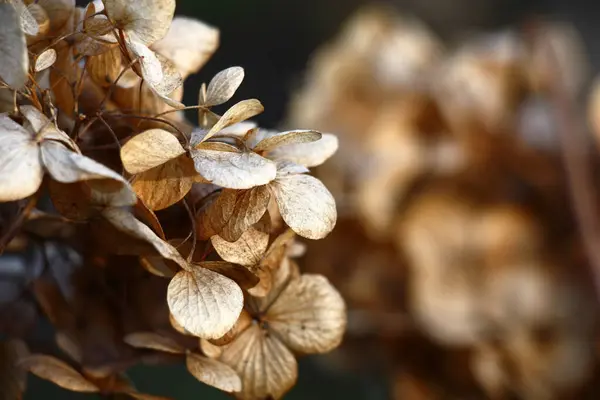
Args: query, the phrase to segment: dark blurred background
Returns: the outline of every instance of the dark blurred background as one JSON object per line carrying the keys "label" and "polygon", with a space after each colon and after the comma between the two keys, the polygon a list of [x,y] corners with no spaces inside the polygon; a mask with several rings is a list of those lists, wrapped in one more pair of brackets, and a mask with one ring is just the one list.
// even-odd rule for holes
{"label": "dark blurred background", "polygon": [[[265,112],[256,119],[261,126],[276,127],[284,117],[291,93],[302,84],[303,72],[313,52],[338,32],[342,23],[360,6],[370,2],[366,0],[256,0],[252,1],[236,0],[177,0],[177,14],[197,18],[218,28],[221,33],[220,47],[200,73],[186,80],[184,103],[196,104],[198,90],[202,82],[206,82],[217,72],[227,67],[238,65],[246,70],[246,79],[234,99],[259,98],[265,107]],[[550,16],[557,20],[572,23],[583,37],[594,73],[600,69],[600,24],[600,2],[591,0],[397,0],[382,2],[393,6],[403,13],[412,14],[426,23],[443,40],[451,43],[471,33],[519,25],[536,16]],[[362,399],[376,400],[388,398],[387,385],[377,374],[355,376],[343,371],[334,372],[322,367],[318,358],[308,358],[300,360],[299,382],[286,398],[293,399]],[[140,391],[181,399],[223,399],[227,396],[198,382],[186,372],[183,366],[165,367],[137,367],[129,373]],[[88,399],[93,397],[64,391],[51,384],[30,376],[30,386],[24,399]]]}

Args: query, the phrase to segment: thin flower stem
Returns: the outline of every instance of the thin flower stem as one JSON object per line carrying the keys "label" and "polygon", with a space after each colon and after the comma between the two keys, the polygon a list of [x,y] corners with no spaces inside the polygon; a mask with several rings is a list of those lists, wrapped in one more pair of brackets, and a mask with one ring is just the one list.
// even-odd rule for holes
{"label": "thin flower stem", "polygon": [[584,140],[584,132],[581,126],[574,117],[573,99],[563,85],[564,79],[558,67],[558,58],[554,49],[549,44],[548,59],[548,65],[554,67],[555,84],[553,88],[552,99],[554,105],[558,128],[558,133],[563,161],[569,186],[569,193],[580,230],[581,238],[591,266],[597,298],[600,302],[600,228],[598,214],[596,210],[597,198],[594,187],[589,160],[589,152]]}
{"label": "thin flower stem", "polygon": [[185,198],[182,201],[187,212],[190,220],[191,221],[192,237],[192,241],[190,253],[188,254],[187,261],[189,263],[191,262],[195,251],[197,239],[196,230],[196,225],[194,213],[192,211]]}
{"label": "thin flower stem", "polygon": [[98,108],[101,110],[104,109],[105,104],[112,95],[114,89],[118,83],[119,81],[125,73],[127,71],[136,63],[140,60],[137,58],[128,63],[128,64],[119,74],[115,80],[108,89],[103,99]]}
{"label": "thin flower stem", "polygon": [[121,118],[131,118],[135,119],[148,120],[162,123],[168,125],[178,132],[183,138],[186,142],[189,147],[189,138],[176,126],[172,122],[163,119],[145,116],[137,115],[122,114],[115,112],[109,112],[104,114],[105,115],[109,114],[114,117]]}
{"label": "thin flower stem", "polygon": [[202,109],[208,111],[209,109],[208,107],[200,105],[195,105],[197,106],[187,106],[183,108],[180,108],[168,110],[154,116],[156,118],[161,117],[168,114],[179,111],[182,111],[196,109]]}

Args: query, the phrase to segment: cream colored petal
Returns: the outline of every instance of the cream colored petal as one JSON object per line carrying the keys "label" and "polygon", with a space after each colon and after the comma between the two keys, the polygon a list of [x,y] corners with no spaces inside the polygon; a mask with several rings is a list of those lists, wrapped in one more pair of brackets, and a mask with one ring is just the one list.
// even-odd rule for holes
{"label": "cream colored petal", "polygon": [[239,102],[227,110],[219,120],[209,131],[204,137],[203,140],[205,141],[220,131],[230,126],[246,120],[255,116],[263,112],[264,108],[258,99],[247,99]]}
{"label": "cream colored petal", "polygon": [[30,36],[35,36],[39,33],[40,29],[38,22],[32,14],[29,9],[22,0],[12,0],[12,3],[19,16],[21,29],[26,34]]}
{"label": "cream colored petal", "polygon": [[[43,171],[39,148],[37,144],[33,141],[29,133],[4,115],[0,115],[0,202],[18,200],[29,196],[36,192],[42,182],[43,176]],[[18,127],[14,130],[5,130],[6,125],[13,128]]]}
{"label": "cream colored petal", "polygon": [[161,65],[161,69],[163,74],[163,79],[157,84],[153,85],[149,85],[151,90],[164,102],[168,105],[174,108],[184,108],[186,105],[174,99],[178,96],[181,97],[179,90],[183,83],[183,79],[181,75],[178,71],[174,63],[158,53],[156,55]]}
{"label": "cream colored petal", "polygon": [[323,163],[337,151],[338,147],[338,137],[332,134],[323,133],[321,139],[313,142],[307,143],[290,144],[285,146],[279,147],[268,152],[267,156],[272,159],[277,160],[287,160],[309,167],[314,167]]}
{"label": "cream colored petal", "polygon": [[[28,105],[23,105],[18,108],[20,112],[27,121],[28,122],[23,125],[34,134],[40,133],[43,129],[50,127],[52,121],[35,107]],[[26,124],[29,123],[29,125]]]}
{"label": "cream colored petal", "polygon": [[160,255],[179,264],[183,268],[188,268],[188,265],[175,248],[168,243],[159,238],[152,230],[134,217],[130,212],[125,209],[119,208],[107,208],[102,214],[108,221],[118,229],[136,238],[144,240],[153,246]]}
{"label": "cream colored petal", "polygon": [[44,70],[52,66],[55,62],[57,57],[57,52],[53,49],[48,49],[38,56],[37,57],[35,62],[35,66],[34,68],[35,72],[39,72]]}
{"label": "cream colored petal", "polygon": [[228,393],[241,391],[242,387],[241,379],[231,367],[217,360],[209,358],[193,353],[188,353],[186,360],[186,365],[189,372],[198,380],[206,384]]}
{"label": "cream colored petal", "polygon": [[277,179],[269,185],[275,198],[282,217],[286,224],[299,235],[309,239],[322,239],[334,228],[337,218],[337,212],[334,198],[324,185],[317,179],[308,175],[301,174],[288,176]]}
{"label": "cream colored petal", "polygon": [[124,168],[131,174],[138,174],[165,163],[185,153],[184,149],[181,145],[176,137],[170,132],[160,129],[150,129],[135,136],[123,145],[120,153]]}
{"label": "cream colored petal", "polygon": [[44,355],[32,355],[22,360],[20,364],[23,368],[28,370],[32,373],[43,379],[48,380],[59,386],[68,390],[79,392],[100,392],[99,388],[67,364],[56,358]]}
{"label": "cream colored petal", "polygon": [[211,183],[227,188],[234,189],[248,189],[257,186],[266,184],[275,179],[276,173],[276,167],[273,162],[252,152],[229,152],[200,149],[192,149],[191,153],[196,171]]}
{"label": "cream colored petal", "polygon": [[29,59],[27,51],[26,43],[17,11],[11,4],[4,3],[0,5],[0,60],[0,78],[12,88],[19,89],[25,84],[28,78],[27,74],[29,66]]}
{"label": "cream colored petal", "polygon": [[206,98],[202,104],[209,106],[214,106],[222,104],[230,100],[233,96],[241,84],[244,78],[244,70],[240,67],[231,67],[216,74],[210,82],[207,88],[206,94]]}
{"label": "cream colored petal", "polygon": [[125,37],[125,41],[127,48],[131,53],[133,59],[139,59],[138,65],[143,78],[149,86],[153,87],[159,85],[163,79],[163,73],[161,64],[156,54],[140,41],[140,40],[135,34],[130,34]]}
{"label": "cream colored petal", "polygon": [[41,156],[43,164],[53,179],[63,183],[69,183],[86,180],[101,179],[110,179],[126,185],[126,182],[121,175],[99,163],[87,157],[70,150],[61,143],[50,140],[46,140],[41,143]]}
{"label": "cream colored petal", "polygon": [[232,280],[210,270],[193,265],[189,271],[180,271],[170,282],[167,293],[167,300],[171,313],[176,321],[186,330],[200,338],[215,339],[222,336],[233,327],[239,316],[243,306],[243,294],[238,285]]}
{"label": "cream colored petal", "polygon": [[172,20],[176,4],[175,0],[138,0],[133,2],[128,0],[104,0],[105,9],[110,19],[116,23],[121,29],[134,33],[139,37],[142,44],[149,45],[163,38],[167,33]]}
{"label": "cream colored petal", "polygon": [[318,141],[322,138],[322,134],[320,132],[308,130],[296,130],[292,131],[280,132],[265,138],[256,144],[253,148],[254,151],[267,151],[272,150],[281,146],[308,143]]}
{"label": "cream colored petal", "polygon": [[258,400],[270,398],[279,399],[292,388],[297,379],[298,369],[296,360],[293,355],[277,337],[262,330],[257,323],[249,327],[235,340],[224,348],[220,360],[229,365],[238,373],[242,381],[242,391],[235,397],[246,400]]}
{"label": "cream colored petal", "polygon": [[341,343],[346,327],[346,307],[342,297],[326,278],[320,275],[306,274],[290,282],[267,311],[266,319],[271,329],[276,332],[286,345],[294,351],[307,354],[312,353],[325,353],[335,348]]}
{"label": "cream colored petal", "polygon": [[187,17],[177,16],[173,20],[165,37],[152,45],[152,49],[172,61],[176,66],[181,75],[184,77],[197,72],[208,60],[216,50],[219,44],[219,30],[204,23]]}

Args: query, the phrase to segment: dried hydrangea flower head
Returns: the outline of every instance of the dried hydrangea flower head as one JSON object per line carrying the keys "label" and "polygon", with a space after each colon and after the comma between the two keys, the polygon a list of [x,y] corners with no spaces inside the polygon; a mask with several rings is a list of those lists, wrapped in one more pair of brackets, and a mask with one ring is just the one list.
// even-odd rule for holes
{"label": "dried hydrangea flower head", "polygon": [[[345,305],[339,294],[321,275],[304,275],[283,283],[280,271],[291,253],[294,232],[312,240],[326,237],[336,225],[337,209],[330,191],[307,169],[324,163],[338,149],[337,137],[312,130],[271,131],[257,127],[250,119],[264,110],[257,99],[241,100],[219,116],[212,109],[231,100],[244,78],[243,67],[226,68],[200,89],[197,105],[182,105],[182,81],[205,64],[219,44],[219,30],[188,17],[174,17],[175,0],[96,0],[78,8],[73,0],[48,0],[37,2],[14,0],[0,3],[0,236],[0,253],[10,248],[13,263],[29,265],[18,280],[6,282],[3,272],[12,259],[0,258],[0,288],[6,288],[0,319],[0,335],[28,337],[41,313],[56,327],[55,343],[64,355],[29,354],[19,341],[1,341],[0,398],[21,398],[26,386],[23,378],[27,371],[71,391],[151,399],[156,397],[139,393],[122,373],[134,364],[181,360],[197,380],[242,398],[283,395],[296,381],[297,366],[291,352],[324,353],[339,345],[345,328]],[[235,352],[221,349],[231,356],[219,359],[199,345],[211,341],[215,347],[235,342],[257,354],[273,344],[273,351],[256,366],[266,373],[249,375],[240,368]],[[272,328],[283,339],[239,340],[248,310],[255,312],[252,332],[266,333],[266,312]],[[256,388],[277,374],[280,357],[285,357],[285,378],[257,392]],[[197,124],[187,121],[181,110],[198,109]],[[249,298],[271,299],[257,308],[249,307]],[[4,311],[27,310],[18,319]],[[17,256],[19,251],[33,252],[34,256]]]}

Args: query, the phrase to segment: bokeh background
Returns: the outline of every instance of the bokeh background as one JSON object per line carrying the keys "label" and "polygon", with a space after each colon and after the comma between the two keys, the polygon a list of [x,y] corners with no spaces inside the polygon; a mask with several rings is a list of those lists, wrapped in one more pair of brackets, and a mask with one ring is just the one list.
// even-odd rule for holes
{"label": "bokeh background", "polygon": [[[372,2],[364,0],[250,0],[177,0],[177,14],[197,18],[219,28],[221,33],[220,48],[201,71],[186,81],[184,103],[195,104],[201,83],[207,81],[217,72],[227,67],[237,65],[244,67],[247,77],[233,100],[259,98],[265,107],[265,112],[257,118],[259,125],[272,128],[282,125],[288,114],[291,98],[304,83],[305,71],[313,53],[337,34],[345,20],[361,6]],[[446,43],[451,44],[477,32],[516,27],[536,16],[550,16],[557,20],[572,23],[582,37],[590,63],[591,77],[600,69],[600,2],[589,0],[400,0],[379,2],[420,19]],[[334,353],[329,359],[310,357],[300,360],[299,382],[286,398],[292,399],[388,399],[391,395],[384,365],[379,364],[376,356],[363,366],[344,368],[344,358]],[[141,391],[182,399],[224,399],[226,396],[199,383],[186,372],[183,366],[165,367],[136,367],[129,374]],[[25,399],[75,399],[94,398],[66,392],[30,376],[31,385]],[[366,334],[363,347],[353,348],[353,352],[370,352],[369,338]],[[42,336],[50,328],[42,326],[39,331]],[[321,245],[321,251],[329,245],[326,239]],[[389,325],[393,325],[395,316],[390,316]],[[456,368],[467,368],[458,362]],[[401,287],[397,296],[402,299]]]}

